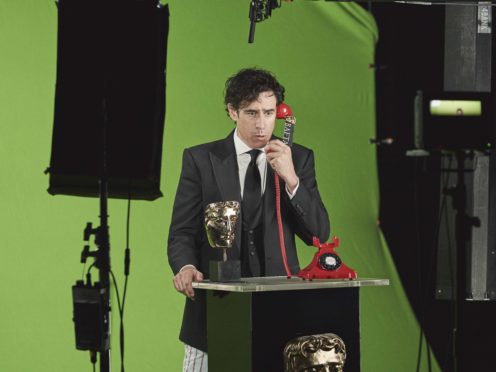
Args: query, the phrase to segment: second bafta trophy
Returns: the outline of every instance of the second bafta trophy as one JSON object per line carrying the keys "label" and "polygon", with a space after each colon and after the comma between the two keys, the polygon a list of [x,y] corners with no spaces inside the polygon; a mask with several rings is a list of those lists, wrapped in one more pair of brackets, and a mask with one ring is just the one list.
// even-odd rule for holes
{"label": "second bafta trophy", "polygon": [[204,221],[209,243],[212,248],[217,249],[223,249],[223,261],[210,261],[209,266],[210,276],[210,280],[222,282],[227,281],[239,281],[241,277],[240,260],[227,260],[227,249],[232,248],[235,237],[236,224],[239,216],[240,208],[240,203],[236,201],[226,201],[208,204],[205,210],[205,217]]}

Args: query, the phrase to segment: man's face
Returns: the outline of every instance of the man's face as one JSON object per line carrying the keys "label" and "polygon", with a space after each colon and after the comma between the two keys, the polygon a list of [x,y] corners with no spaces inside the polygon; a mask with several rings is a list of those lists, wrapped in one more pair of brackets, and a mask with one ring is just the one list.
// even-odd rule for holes
{"label": "man's face", "polygon": [[271,137],[274,129],[276,116],[276,97],[272,91],[260,93],[257,99],[243,106],[236,110],[228,103],[228,109],[231,119],[236,122],[239,137],[251,148],[262,148],[267,144]]}

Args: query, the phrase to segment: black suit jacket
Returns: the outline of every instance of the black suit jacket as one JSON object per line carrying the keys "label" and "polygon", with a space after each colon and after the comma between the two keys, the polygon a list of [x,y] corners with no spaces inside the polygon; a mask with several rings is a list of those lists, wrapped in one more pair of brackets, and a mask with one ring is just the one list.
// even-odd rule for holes
{"label": "black suit jacket", "polygon": [[[238,167],[232,132],[228,137],[222,140],[196,146],[185,150],[183,154],[182,170],[174,204],[168,242],[168,254],[169,262],[174,274],[187,264],[195,265],[208,279],[208,265],[210,260],[222,260],[222,250],[212,249],[209,245],[203,221],[205,206],[214,202],[234,200],[241,201]],[[323,242],[328,240],[330,231],[328,215],[319,194],[315,177],[313,151],[295,143],[292,147],[292,156],[295,169],[300,181],[298,190],[292,199],[287,196],[284,183],[281,179],[281,211],[288,264],[293,275],[300,270],[296,251],[295,234],[310,246],[314,235]],[[266,186],[263,198],[263,230],[266,276],[286,275],[279,246],[278,228],[276,219],[274,175],[271,167],[267,167]],[[187,298],[181,327],[180,340],[203,351],[207,351],[205,293],[201,290],[195,290],[195,302]],[[241,244],[238,233],[232,249],[228,249],[228,259],[240,259]],[[241,231],[242,215],[238,219],[237,232]],[[255,260],[249,264],[257,264]]]}

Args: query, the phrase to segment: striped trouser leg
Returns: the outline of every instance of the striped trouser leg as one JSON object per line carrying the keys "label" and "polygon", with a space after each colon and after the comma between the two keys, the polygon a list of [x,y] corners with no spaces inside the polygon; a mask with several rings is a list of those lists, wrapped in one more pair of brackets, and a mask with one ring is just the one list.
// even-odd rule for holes
{"label": "striped trouser leg", "polygon": [[185,345],[185,349],[183,365],[183,372],[208,372],[208,360],[207,353],[186,344]]}

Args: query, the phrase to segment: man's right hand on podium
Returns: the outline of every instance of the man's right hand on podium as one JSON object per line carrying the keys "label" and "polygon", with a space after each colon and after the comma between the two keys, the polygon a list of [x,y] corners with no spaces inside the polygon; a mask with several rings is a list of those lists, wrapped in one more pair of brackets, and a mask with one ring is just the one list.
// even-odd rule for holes
{"label": "man's right hand on podium", "polygon": [[186,296],[192,300],[196,299],[194,298],[195,294],[192,285],[193,281],[203,281],[203,274],[199,271],[192,265],[185,266],[174,276],[173,281],[176,290]]}

